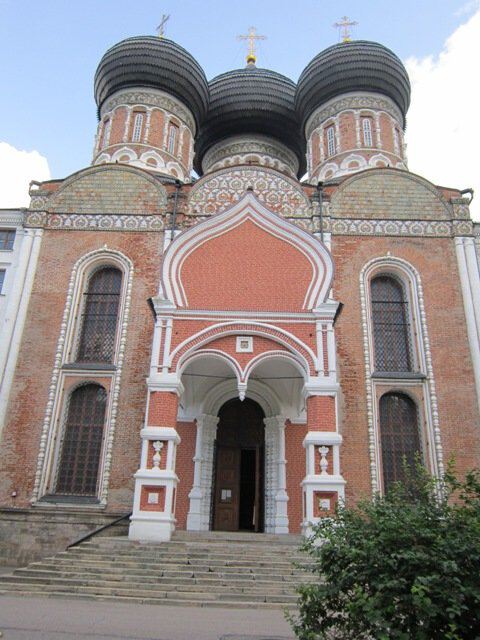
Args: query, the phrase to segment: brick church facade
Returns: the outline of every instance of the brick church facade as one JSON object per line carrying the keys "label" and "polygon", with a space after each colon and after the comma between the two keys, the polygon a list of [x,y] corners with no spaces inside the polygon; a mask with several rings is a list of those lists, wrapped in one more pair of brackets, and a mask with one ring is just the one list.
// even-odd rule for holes
{"label": "brick church facade", "polygon": [[134,540],[169,540],[175,529],[307,533],[312,523],[333,511],[336,503],[384,491],[402,476],[402,461],[418,455],[432,474],[441,475],[452,456],[460,473],[479,465],[480,285],[474,226],[470,218],[468,193],[438,186],[408,171],[404,134],[411,89],[406,70],[393,52],[374,42],[344,42],[322,51],[306,67],[296,84],[281,74],[256,67],[252,57],[245,68],[225,73],[208,82],[198,62],[178,44],[164,38],[138,37],[122,41],[104,54],[94,79],[99,122],[92,165],[64,179],[32,184],[30,208],[24,213],[23,227],[38,238],[38,258],[1,436],[0,459],[0,529],[4,554],[27,560],[131,511],[129,535]]}

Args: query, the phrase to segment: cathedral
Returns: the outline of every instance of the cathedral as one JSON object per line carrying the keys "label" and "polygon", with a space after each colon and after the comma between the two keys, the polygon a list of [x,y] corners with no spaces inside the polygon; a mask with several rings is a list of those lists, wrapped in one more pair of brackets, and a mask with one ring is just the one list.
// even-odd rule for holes
{"label": "cathedral", "polygon": [[6,312],[0,354],[3,376],[0,403],[0,555],[22,563],[66,546],[80,535],[128,516],[128,536],[133,541],[168,542],[176,532],[238,531],[282,535],[308,533],[315,522],[333,513],[337,505],[387,491],[404,473],[404,463],[419,458],[431,474],[440,476],[452,458],[460,475],[480,464],[480,280],[477,254],[479,231],[470,218],[471,190],[437,185],[409,171],[404,138],[411,86],[404,65],[392,51],[377,42],[348,40],[326,48],[308,62],[296,83],[280,73],[259,67],[251,51],[244,66],[208,80],[199,62],[179,44],[161,36],[129,37],[107,50],[93,78],[98,122],[91,165],[63,179],[31,183],[29,209],[0,213],[2,260],[22,235],[15,285],[9,289],[17,323]]}

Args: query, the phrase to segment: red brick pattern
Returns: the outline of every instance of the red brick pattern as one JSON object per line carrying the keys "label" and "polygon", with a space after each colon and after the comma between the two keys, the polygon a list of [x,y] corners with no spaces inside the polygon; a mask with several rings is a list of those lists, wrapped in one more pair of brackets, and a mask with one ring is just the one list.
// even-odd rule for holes
{"label": "red brick pattern", "polygon": [[308,429],[311,431],[323,431],[332,432],[336,431],[335,398],[331,396],[312,396],[307,399],[307,413]]}
{"label": "red brick pattern", "polygon": [[148,426],[170,427],[174,428],[177,420],[178,404],[178,397],[176,393],[170,392],[151,392],[150,394],[148,420]]}
{"label": "red brick pattern", "polygon": [[[140,502],[140,509],[143,511],[148,511],[163,512],[165,508],[165,487],[151,486],[143,485],[141,489]],[[149,497],[152,493],[156,498],[157,502],[149,502]]]}
{"label": "red brick pattern", "polygon": [[179,478],[179,483],[177,488],[176,507],[175,515],[177,522],[177,528],[182,529],[186,529],[186,523],[189,506],[189,502],[188,495],[193,486],[194,468],[193,458],[195,453],[196,435],[196,425],[192,422],[177,422],[177,430],[181,438],[181,442],[177,449],[176,468],[176,472]]}
{"label": "red brick pattern", "polygon": [[303,446],[303,442],[308,430],[306,425],[292,424],[287,419],[285,433],[285,441],[286,459],[287,493],[289,497],[288,508],[289,526],[291,534],[300,532],[303,518],[302,503],[302,490],[301,483],[306,474],[306,452]]}
{"label": "red brick pattern", "polygon": [[[313,276],[312,266],[309,261],[298,249],[260,228],[251,221],[247,220],[227,233],[209,240],[201,245],[186,258],[182,268],[182,281],[190,308],[205,309],[239,310],[302,311],[305,296]],[[216,271],[213,278],[212,266],[216,264],[221,264],[222,268]]]}

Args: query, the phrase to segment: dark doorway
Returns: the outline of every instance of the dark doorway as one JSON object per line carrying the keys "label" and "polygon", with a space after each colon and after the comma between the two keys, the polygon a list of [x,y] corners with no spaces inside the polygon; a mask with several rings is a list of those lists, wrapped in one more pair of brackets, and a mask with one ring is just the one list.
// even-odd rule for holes
{"label": "dark doorway", "polygon": [[242,530],[256,532],[263,531],[264,507],[264,412],[257,403],[248,399],[242,401],[235,399],[224,404],[220,410],[216,442],[213,525],[213,530],[235,531]]}

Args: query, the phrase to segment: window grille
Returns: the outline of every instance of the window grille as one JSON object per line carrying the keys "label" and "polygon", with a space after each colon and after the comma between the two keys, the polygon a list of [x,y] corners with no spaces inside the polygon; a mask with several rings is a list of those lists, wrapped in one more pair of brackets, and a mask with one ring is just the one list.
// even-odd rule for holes
{"label": "window grille", "polygon": [[335,133],[334,126],[331,126],[327,128],[327,148],[328,156],[331,156],[335,154],[336,150],[335,137]]}
{"label": "window grille", "polygon": [[371,147],[373,143],[372,142],[372,131],[371,120],[368,118],[363,118],[362,123],[363,129],[363,133],[364,145],[368,147]]}
{"label": "window grille", "polygon": [[105,121],[104,125],[103,136],[101,148],[103,148],[107,146],[109,142],[110,135],[112,122],[110,118],[109,118]]}
{"label": "window grille", "polygon": [[402,393],[388,393],[380,398],[380,433],[383,473],[384,489],[386,493],[394,482],[405,480],[405,465],[410,466],[414,465],[416,456],[421,453],[421,447],[417,407],[412,399]]}
{"label": "window grille", "polygon": [[388,276],[378,276],[371,281],[371,292],[375,370],[383,372],[407,372],[412,371],[412,364],[408,302],[406,298],[403,286],[395,278]]}
{"label": "window grille", "polygon": [[143,114],[138,112],[135,116],[133,130],[132,141],[134,142],[138,142],[141,140],[141,136],[143,121]]}
{"label": "window grille", "polygon": [[5,269],[1,269],[0,272],[0,295],[3,291],[3,287],[6,273],[6,270]]}
{"label": "window grille", "polygon": [[0,250],[12,250],[14,243],[16,234],[15,230],[4,229],[0,229]]}
{"label": "window grille", "polygon": [[176,125],[170,124],[168,142],[167,148],[169,153],[173,155],[175,151],[175,146],[178,128]]}
{"label": "window grille", "polygon": [[64,429],[55,489],[55,494],[66,495],[96,496],[97,491],[97,484],[101,449],[102,445],[107,395],[106,390],[98,384],[88,384],[76,389],[70,397]]}
{"label": "window grille", "polygon": [[107,267],[96,271],[90,278],[87,289],[83,296],[83,311],[81,321],[81,330],[77,358],[77,362],[109,363],[113,362],[122,277],[121,273],[117,268]]}

